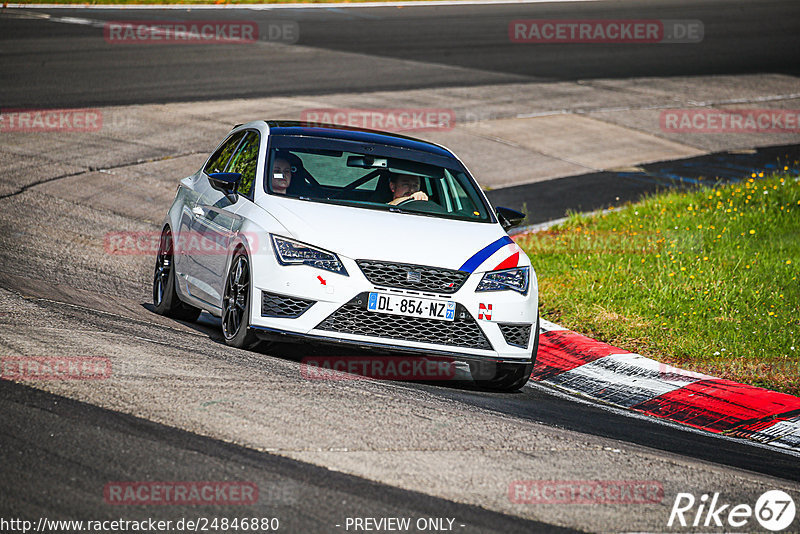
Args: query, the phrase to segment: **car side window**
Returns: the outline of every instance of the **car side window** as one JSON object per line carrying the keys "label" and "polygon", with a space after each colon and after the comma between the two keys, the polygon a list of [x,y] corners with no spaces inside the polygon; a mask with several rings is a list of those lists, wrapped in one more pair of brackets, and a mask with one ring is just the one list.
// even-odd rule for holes
{"label": "car side window", "polygon": [[243,141],[228,165],[227,172],[236,172],[242,175],[237,192],[242,195],[251,199],[255,180],[260,140],[258,132],[252,131],[248,131]]}
{"label": "car side window", "polygon": [[245,133],[246,132],[238,132],[227,139],[211,157],[203,170],[207,174],[219,172],[224,172],[226,166],[232,155]]}

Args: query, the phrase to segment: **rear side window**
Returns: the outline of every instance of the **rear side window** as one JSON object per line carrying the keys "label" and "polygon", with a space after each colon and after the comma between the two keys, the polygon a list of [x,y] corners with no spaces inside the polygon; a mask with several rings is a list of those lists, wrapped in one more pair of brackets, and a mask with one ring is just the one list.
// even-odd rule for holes
{"label": "rear side window", "polygon": [[238,132],[227,139],[219,149],[213,154],[204,168],[204,173],[209,174],[219,172],[224,172],[227,164],[234,152],[240,140],[241,140],[245,133],[243,130],[242,132]]}
{"label": "rear side window", "polygon": [[255,181],[260,140],[258,132],[252,131],[248,131],[243,141],[228,165],[227,172],[233,172],[240,173],[242,177],[239,184],[238,193],[252,199],[253,186]]}

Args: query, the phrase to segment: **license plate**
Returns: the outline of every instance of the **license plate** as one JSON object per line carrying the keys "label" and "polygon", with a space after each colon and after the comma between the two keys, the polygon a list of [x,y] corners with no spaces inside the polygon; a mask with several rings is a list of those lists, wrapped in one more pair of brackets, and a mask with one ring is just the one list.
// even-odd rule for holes
{"label": "license plate", "polygon": [[369,297],[367,311],[383,313],[448,321],[454,321],[455,302],[412,297],[372,292]]}

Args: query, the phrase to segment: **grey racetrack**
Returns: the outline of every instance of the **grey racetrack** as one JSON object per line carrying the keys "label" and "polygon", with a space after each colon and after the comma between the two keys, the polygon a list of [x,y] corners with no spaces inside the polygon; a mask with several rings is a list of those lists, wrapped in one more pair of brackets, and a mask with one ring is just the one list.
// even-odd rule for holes
{"label": "grey racetrack", "polygon": [[[218,321],[204,313],[198,323],[180,323],[154,314],[150,300],[151,255],[110,255],[102,243],[108,231],[156,231],[180,178],[193,171],[243,112],[255,119],[265,98],[274,109],[317,105],[315,99],[333,95],[379,94],[388,108],[396,94],[421,106],[447,107],[446,89],[467,99],[483,87],[535,83],[542,94],[569,81],[569,106],[589,106],[578,89],[600,82],[611,95],[630,79],[720,77],[779,75],[788,85],[787,107],[800,96],[800,3],[790,0],[628,0],[604,2],[254,10],[230,8],[215,10],[0,9],[0,110],[116,106],[145,120],[100,135],[0,134],[0,355],[108,357],[114,371],[107,381],[0,382],[0,518],[84,519],[276,516],[286,532],[344,532],[347,517],[454,517],[457,532],[622,531],[694,531],[666,526],[669,511],[678,492],[722,492],[729,502],[751,503],[767,489],[784,489],[800,504],[799,455],[638,417],[572,399],[548,387],[530,384],[516,394],[487,393],[466,382],[451,384],[360,380],[312,381],[301,376],[300,359],[332,349],[301,346],[252,352],[230,349],[222,340]],[[687,19],[703,21],[705,36],[700,44],[523,45],[508,41],[509,21],[531,19]],[[296,21],[300,39],[294,44],[263,42],[250,45],[116,45],[103,39],[103,23],[122,20],[205,20]],[[621,170],[492,190],[492,200],[535,207],[531,223],[563,215],[564,210],[602,207],[664,186],[621,179]],[[103,501],[103,487],[111,481],[247,480],[259,485],[260,502],[247,507],[117,506]],[[513,502],[507,491],[517,480],[642,480],[662,483],[665,499],[655,504],[532,505]],[[796,136],[780,148],[761,148],[746,164],[762,165],[798,151]],[[626,89],[644,101],[655,93],[644,84]],[[715,158],[703,156],[702,165],[717,166]],[[471,109],[482,109],[477,95]]]}

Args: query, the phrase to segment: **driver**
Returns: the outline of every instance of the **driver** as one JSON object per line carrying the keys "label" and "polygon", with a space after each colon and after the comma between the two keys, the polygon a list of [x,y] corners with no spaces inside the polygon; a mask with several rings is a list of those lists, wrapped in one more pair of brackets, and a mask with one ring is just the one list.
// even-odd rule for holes
{"label": "driver", "polygon": [[404,201],[411,200],[428,201],[428,195],[420,190],[420,177],[407,174],[393,174],[390,178],[389,185],[393,198],[389,203],[391,205],[397,205]]}

